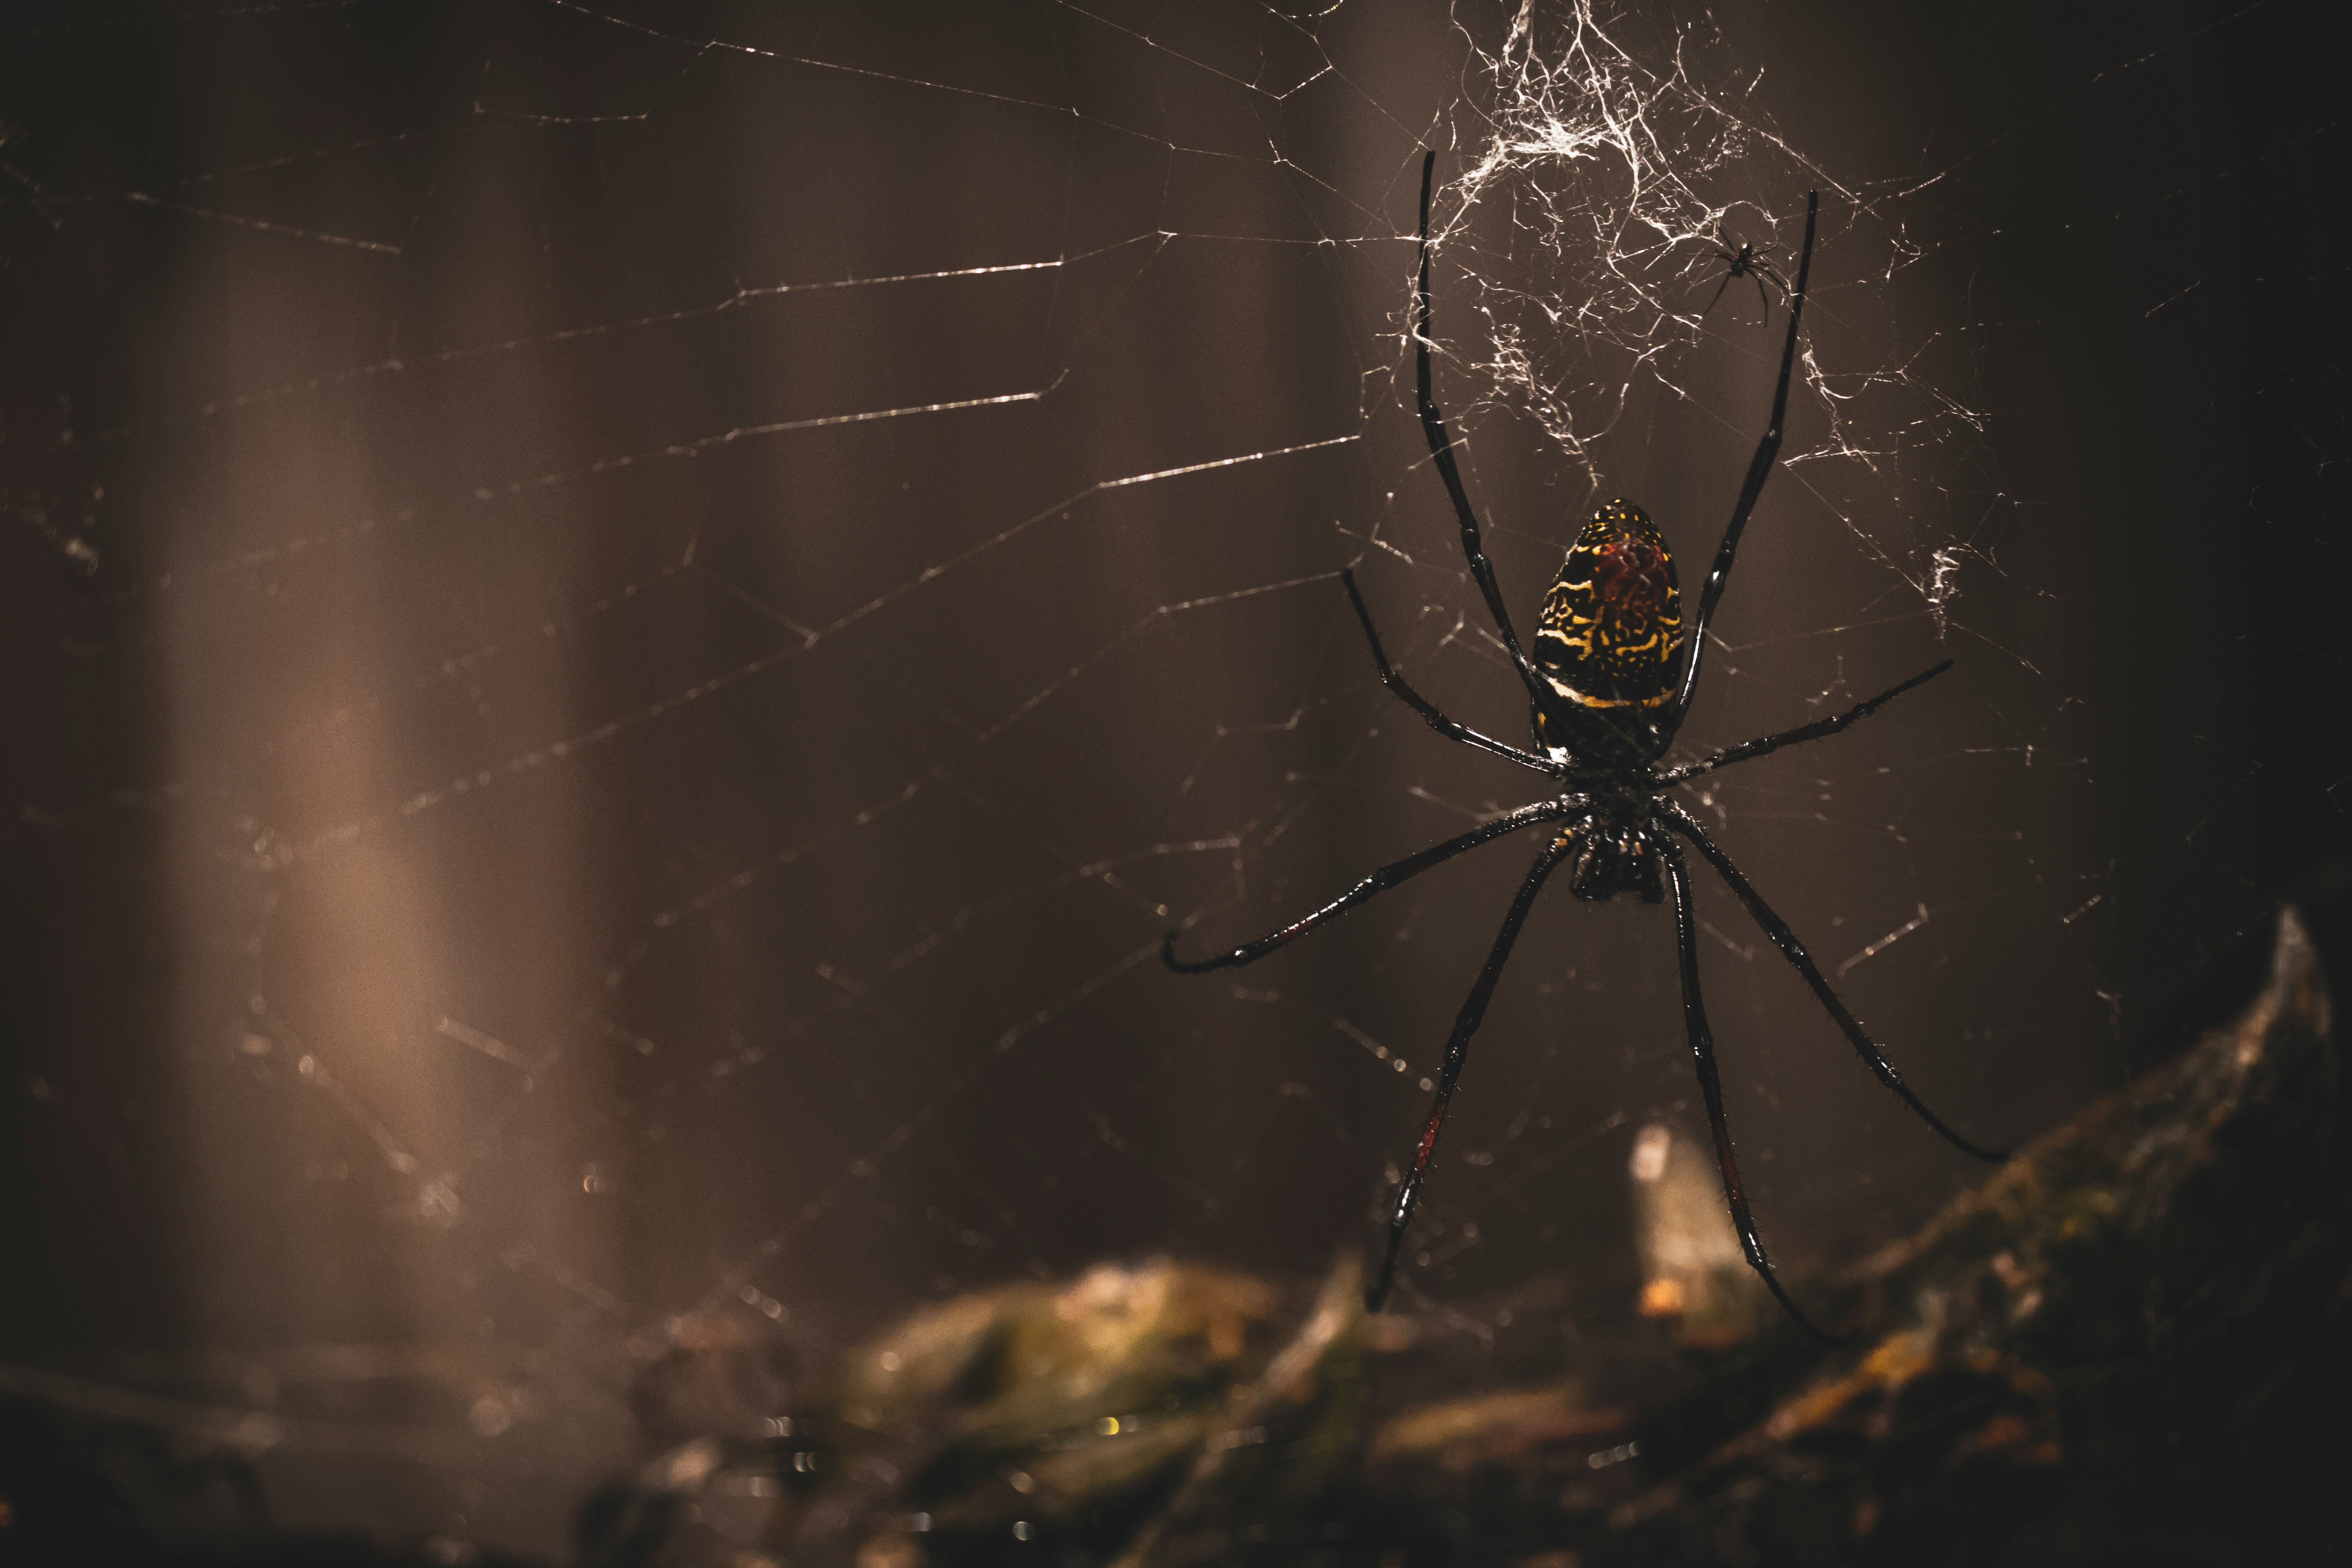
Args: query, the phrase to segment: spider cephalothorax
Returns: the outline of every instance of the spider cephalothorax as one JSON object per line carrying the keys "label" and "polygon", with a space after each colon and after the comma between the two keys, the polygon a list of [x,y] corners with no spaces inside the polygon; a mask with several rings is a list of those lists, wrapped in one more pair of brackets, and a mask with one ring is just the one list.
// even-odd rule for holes
{"label": "spider cephalothorax", "polygon": [[1571,890],[1577,898],[1590,901],[1605,901],[1622,893],[1634,895],[1646,904],[1662,902],[1661,858],[1640,822],[1597,816],[1564,836],[1576,839],[1576,855],[1571,878]]}
{"label": "spider cephalothorax", "polygon": [[[1733,1222],[1748,1261],[1793,1319],[1816,1334],[1770,1271],[1739,1180],[1699,982],[1696,926],[1682,843],[1696,848],[1799,973],[1874,1076],[1957,1147],[1987,1160],[2001,1157],[1955,1134],[1917,1099],[1836,995],[1800,941],[1670,790],[1702,774],[1797,743],[1833,734],[1952,667],[1950,659],[1845,711],[1674,766],[1660,766],[1694,700],[1710,619],[1731,570],[1738,542],[1779,451],[1819,207],[1811,195],[1770,422],[1752,460],[1694,616],[1685,626],[1671,552],[1640,508],[1612,500],[1580,531],[1543,602],[1532,658],[1519,647],[1431,388],[1428,219],[1434,153],[1423,163],[1415,341],[1419,412],[1434,463],[1456,510],[1468,564],[1530,703],[1536,749],[1526,751],[1452,721],[1392,669],[1349,569],[1340,574],[1385,685],[1444,735],[1549,777],[1557,793],[1374,871],[1333,901],[1268,934],[1203,961],[1180,961],[1170,931],[1162,956],[1182,973],[1248,964],[1395,885],[1475,847],[1540,824],[1552,827],[1514,900],[1447,1042],[1432,1109],[1391,1212],[1385,1254],[1366,1301],[1376,1311],[1385,1299],[1467,1051],[1523,923],[1550,874],[1567,863],[1574,896],[1595,902],[1628,893],[1652,904],[1673,900],[1685,1021]],[[1759,269],[1744,247],[1733,271]]]}

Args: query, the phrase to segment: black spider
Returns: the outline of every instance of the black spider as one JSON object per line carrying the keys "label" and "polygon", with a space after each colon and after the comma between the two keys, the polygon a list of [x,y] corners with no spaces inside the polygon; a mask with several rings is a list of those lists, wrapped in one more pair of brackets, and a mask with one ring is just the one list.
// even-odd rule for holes
{"label": "black spider", "polygon": [[1381,1307],[1467,1052],[1517,936],[1548,876],[1571,858],[1573,894],[1595,901],[1631,892],[1654,904],[1673,894],[1685,1025],[1733,1220],[1748,1260],[1790,1316],[1811,1334],[1828,1339],[1801,1314],[1773,1275],[1758,1237],[1736,1165],[1699,981],[1693,909],[1681,844],[1685,838],[1722,878],[1883,1083],[1955,1146],[1987,1161],[2005,1157],[1962,1139],[1920,1102],[1837,996],[1796,936],[1689,813],[1664,792],[1718,768],[1837,732],[1952,667],[1949,659],[1842,713],[1672,767],[1659,767],[1693,700],[1709,621],[1724,591],[1738,543],[1780,448],[1819,203],[1809,192],[1806,232],[1769,426],[1756,450],[1687,635],[1683,626],[1673,560],[1663,539],[1637,507],[1612,500],[1582,530],[1545,599],[1532,661],[1517,640],[1431,389],[1428,235],[1433,152],[1423,164],[1415,331],[1419,411],[1436,467],[1457,511],[1469,567],[1530,699],[1535,751],[1522,750],[1452,721],[1391,668],[1350,571],[1340,574],[1385,686],[1447,738],[1489,752],[1557,781],[1559,792],[1373,872],[1335,900],[1290,924],[1223,954],[1192,963],[1177,959],[1171,931],[1162,956],[1179,973],[1248,964],[1391,887],[1473,847],[1538,824],[1560,824],[1528,872],[1453,1028],[1424,1131],[1393,1209],[1383,1261],[1366,1296],[1369,1310]]}
{"label": "black spider", "polygon": [[1702,319],[1710,312],[1730,281],[1740,276],[1749,276],[1756,283],[1765,318],[1769,322],[1770,301],[1764,285],[1768,279],[1780,289],[1784,298],[1790,294],[1787,281],[1759,256],[1756,247],[1750,243],[1742,243],[1736,254],[1725,247],[1730,240],[1719,237],[1714,254],[1719,259],[1728,264],[1715,293],[1701,312]]}

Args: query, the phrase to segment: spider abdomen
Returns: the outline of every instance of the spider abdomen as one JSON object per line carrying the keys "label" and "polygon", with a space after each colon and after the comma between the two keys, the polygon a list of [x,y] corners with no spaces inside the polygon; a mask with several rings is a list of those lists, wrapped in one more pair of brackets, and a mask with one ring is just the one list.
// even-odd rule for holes
{"label": "spider abdomen", "polygon": [[1674,559],[1662,535],[1640,508],[1620,499],[1604,504],[1580,533],[1545,597],[1532,651],[1533,663],[1558,697],[1580,708],[1650,710],[1669,701],[1685,635]]}

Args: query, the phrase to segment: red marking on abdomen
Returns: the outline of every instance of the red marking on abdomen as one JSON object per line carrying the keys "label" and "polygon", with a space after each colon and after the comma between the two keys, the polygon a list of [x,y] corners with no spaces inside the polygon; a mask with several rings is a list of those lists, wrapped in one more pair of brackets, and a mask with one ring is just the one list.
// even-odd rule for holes
{"label": "red marking on abdomen", "polygon": [[1663,551],[1638,538],[1610,542],[1597,552],[1593,580],[1596,595],[1606,606],[1626,614],[1654,613],[1664,603],[1667,590],[1667,565]]}

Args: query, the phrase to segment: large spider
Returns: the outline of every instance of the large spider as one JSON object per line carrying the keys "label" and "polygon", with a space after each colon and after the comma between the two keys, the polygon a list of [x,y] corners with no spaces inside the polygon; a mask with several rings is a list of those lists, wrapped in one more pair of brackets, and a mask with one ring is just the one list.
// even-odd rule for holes
{"label": "large spider", "polygon": [[1573,895],[1592,901],[1631,893],[1654,905],[1673,893],[1685,1021],[1731,1214],[1747,1259],[1787,1312],[1811,1334],[1828,1340],[1799,1310],[1774,1276],[1759,1238],[1735,1160],[1701,990],[1690,889],[1680,839],[1686,839],[1728,886],[1880,1080],[1956,1147],[1989,1162],[2005,1157],[1958,1136],[1920,1101],[1836,995],[1800,940],[1668,789],[1728,765],[1839,731],[1952,667],[1949,658],[1840,714],[1739,744],[1678,766],[1659,766],[1688,711],[1697,683],[1708,625],[1724,590],[1739,539],[1780,448],[1818,211],[1818,193],[1809,193],[1806,231],[1769,425],[1754,455],[1691,625],[1684,626],[1674,561],[1662,536],[1638,507],[1612,500],[1581,531],[1545,597],[1531,660],[1517,640],[1432,392],[1428,242],[1433,151],[1423,167],[1415,332],[1419,414],[1437,468],[1458,515],[1469,567],[1530,699],[1534,750],[1521,750],[1450,720],[1391,668],[1350,570],[1340,574],[1384,685],[1448,739],[1488,752],[1556,781],[1559,792],[1372,872],[1336,900],[1282,928],[1222,954],[1193,963],[1178,959],[1173,931],[1163,943],[1163,960],[1181,973],[1249,964],[1402,881],[1475,847],[1538,824],[1559,824],[1522,882],[1452,1030],[1430,1113],[1390,1218],[1384,1259],[1365,1298],[1370,1311],[1382,1305],[1467,1053],[1520,929],[1548,877],[1570,860]]}

